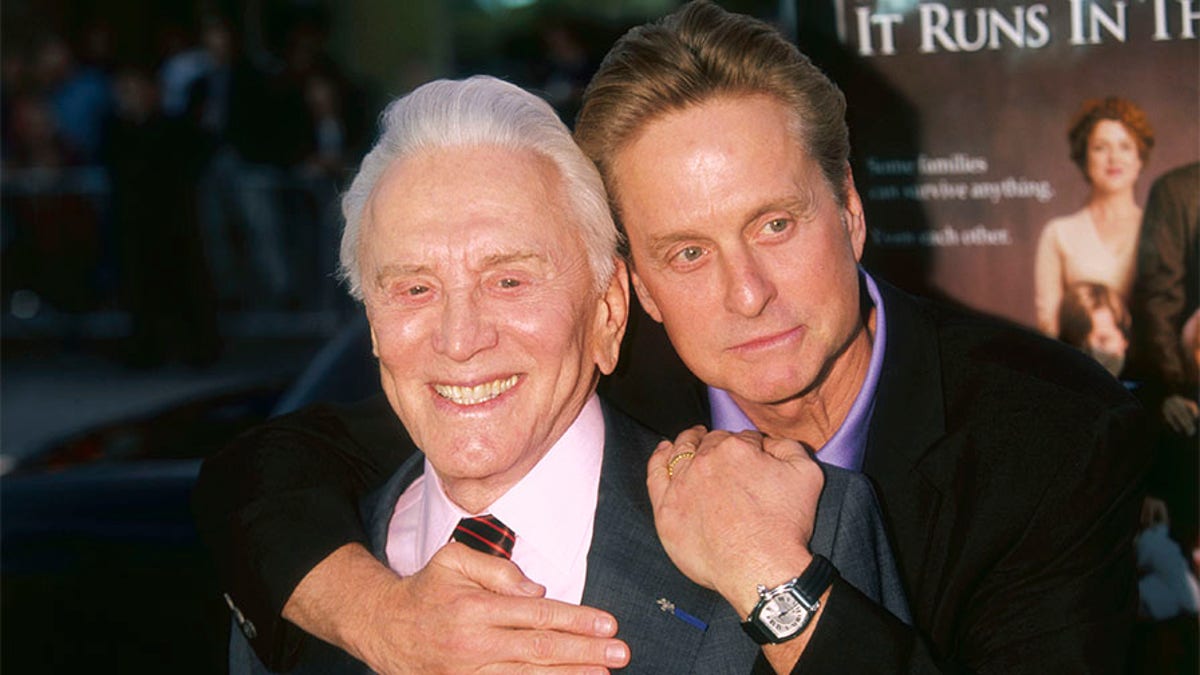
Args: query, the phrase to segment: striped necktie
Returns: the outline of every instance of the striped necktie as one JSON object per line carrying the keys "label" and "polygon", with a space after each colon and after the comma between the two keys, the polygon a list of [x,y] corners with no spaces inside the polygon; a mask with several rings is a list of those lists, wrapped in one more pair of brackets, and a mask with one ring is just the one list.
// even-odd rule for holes
{"label": "striped necktie", "polygon": [[484,515],[460,520],[452,536],[453,539],[475,550],[507,559],[511,559],[515,536],[514,532],[498,519],[488,513]]}

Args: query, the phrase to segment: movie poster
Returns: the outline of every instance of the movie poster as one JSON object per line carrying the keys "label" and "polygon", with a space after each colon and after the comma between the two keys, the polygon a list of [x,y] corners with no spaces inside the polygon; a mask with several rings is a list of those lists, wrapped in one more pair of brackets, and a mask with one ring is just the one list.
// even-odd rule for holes
{"label": "movie poster", "polygon": [[1153,130],[1154,144],[1135,184],[1135,201],[1143,208],[1151,181],[1171,168],[1200,159],[1200,0],[1047,0],[1040,2],[948,0],[831,0],[827,3],[798,2],[798,42],[846,91],[853,149],[852,165],[871,229],[865,264],[900,285],[942,297],[1034,327],[1034,257],[1040,233],[1049,219],[1080,211],[1089,200],[1089,184],[1070,156],[1067,128],[1085,100],[1118,95],[1140,106]]}

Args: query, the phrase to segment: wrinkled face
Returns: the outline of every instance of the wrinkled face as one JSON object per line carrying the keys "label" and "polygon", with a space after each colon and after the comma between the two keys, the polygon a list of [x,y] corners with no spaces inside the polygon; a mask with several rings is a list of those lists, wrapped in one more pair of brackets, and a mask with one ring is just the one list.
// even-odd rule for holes
{"label": "wrinkled face", "polygon": [[663,323],[676,350],[689,368],[706,383],[731,391],[738,403],[774,404],[800,396],[835,369],[851,339],[861,328],[857,267],[865,236],[861,202],[851,186],[846,205],[838,204],[818,165],[806,155],[790,130],[791,113],[783,104],[767,96],[720,97],[651,121],[614,159],[616,196],[632,249],[635,287],[648,313]]}
{"label": "wrinkled face", "polygon": [[1097,123],[1089,137],[1087,155],[1087,175],[1094,188],[1105,191],[1114,191],[1131,187],[1139,176],[1142,166],[1136,141],[1126,126],[1120,122],[1106,119]]}
{"label": "wrinkled face", "polygon": [[405,159],[386,170],[365,210],[359,251],[366,308],[385,394],[419,447],[427,454],[452,499],[463,490],[503,491],[524,476],[571,424],[594,388],[599,371],[612,370],[624,327],[627,292],[622,267],[604,292],[597,292],[573,211],[569,208],[557,169],[549,161],[533,152],[478,146],[431,151]]}

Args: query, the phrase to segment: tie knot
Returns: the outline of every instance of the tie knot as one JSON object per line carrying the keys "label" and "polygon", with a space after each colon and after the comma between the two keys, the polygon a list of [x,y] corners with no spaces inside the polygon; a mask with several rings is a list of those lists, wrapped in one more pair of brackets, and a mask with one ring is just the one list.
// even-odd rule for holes
{"label": "tie knot", "polygon": [[507,559],[511,559],[515,536],[514,532],[498,519],[489,514],[460,520],[451,538],[475,550]]}

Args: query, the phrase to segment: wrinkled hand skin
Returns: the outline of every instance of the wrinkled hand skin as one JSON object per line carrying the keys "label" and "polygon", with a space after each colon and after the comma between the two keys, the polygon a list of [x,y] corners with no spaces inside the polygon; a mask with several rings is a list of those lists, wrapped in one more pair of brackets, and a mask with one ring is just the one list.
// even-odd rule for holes
{"label": "wrinkled hand skin", "polygon": [[[756,432],[708,432],[698,425],[681,433],[673,443],[663,441],[649,460],[647,481],[658,534],[669,557],[684,574],[697,583],[720,593],[741,617],[747,617],[757,603],[756,585],[775,587],[801,574],[813,558],[807,546],[813,532],[816,507],[825,480],[821,469],[801,445],[792,441],[767,438]],[[819,608],[803,634],[782,644],[764,646],[763,652],[775,672],[792,672],[821,618],[830,593],[825,591]],[[687,451],[695,452],[695,457],[679,459],[668,475],[670,458]]]}
{"label": "wrinkled hand skin", "polygon": [[[676,566],[693,581],[720,593],[745,617],[757,601],[756,584],[775,586],[802,573],[812,557],[807,547],[813,530],[816,507],[824,479],[821,469],[798,442],[767,438],[756,432],[706,432],[703,427],[694,427],[679,434],[674,443],[662,442],[649,460],[647,483],[654,511],[656,527],[665,549]],[[691,449],[696,457],[678,460],[669,478],[666,467],[673,456]]]}
{"label": "wrinkled hand skin", "polygon": [[[424,673],[553,673],[587,675],[606,673],[629,662],[628,646],[615,638],[616,620],[607,612],[542,598],[546,589],[526,578],[514,563],[472,550],[458,543],[449,543],[418,573],[402,579],[376,561],[359,545],[348,545],[332,554],[304,578],[286,607],[283,615],[304,628],[344,649],[381,674]],[[321,578],[334,569],[338,570],[338,577]],[[322,568],[331,561],[336,568]],[[314,629],[304,624],[322,624]]]}

